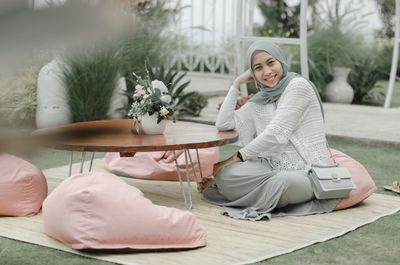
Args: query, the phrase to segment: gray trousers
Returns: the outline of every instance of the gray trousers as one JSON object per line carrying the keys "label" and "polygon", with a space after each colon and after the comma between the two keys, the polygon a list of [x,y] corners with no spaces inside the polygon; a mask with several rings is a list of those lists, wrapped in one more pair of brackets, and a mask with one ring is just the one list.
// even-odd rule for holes
{"label": "gray trousers", "polygon": [[238,219],[243,219],[258,220],[265,217],[270,218],[273,210],[280,212],[280,215],[301,215],[332,211],[337,204],[337,200],[316,200],[313,191],[312,185],[305,170],[290,171],[274,171],[266,159],[260,158],[243,162],[239,162],[228,165],[221,169],[215,177],[215,185],[204,190],[203,197],[208,201],[224,207],[222,209],[222,213]]}

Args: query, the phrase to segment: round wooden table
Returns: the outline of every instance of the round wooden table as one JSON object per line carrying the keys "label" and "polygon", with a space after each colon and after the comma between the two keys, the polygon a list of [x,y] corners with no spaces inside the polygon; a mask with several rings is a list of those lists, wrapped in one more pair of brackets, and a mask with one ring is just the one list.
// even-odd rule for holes
{"label": "round wooden table", "polygon": [[187,208],[192,208],[191,192],[189,174],[189,167],[194,166],[188,149],[195,149],[199,166],[201,178],[202,176],[198,149],[219,146],[229,144],[238,140],[238,134],[234,131],[228,131],[220,132],[213,126],[190,122],[177,121],[177,122],[168,121],[166,128],[165,133],[161,135],[137,135],[132,132],[132,119],[122,119],[120,120],[105,120],[75,123],[50,129],[41,129],[34,132],[34,135],[49,137],[48,146],[56,149],[71,151],[71,156],[69,174],[70,176],[72,169],[73,151],[77,151],[82,152],[80,171],[82,174],[86,151],[93,152],[90,164],[89,171],[91,170],[94,156],[94,152],[120,152],[120,156],[133,156],[135,152],[161,151],[172,150],[184,150],[186,166],[186,178],[188,185],[188,192],[184,191],[181,174],[175,156],[175,162],[185,203]]}

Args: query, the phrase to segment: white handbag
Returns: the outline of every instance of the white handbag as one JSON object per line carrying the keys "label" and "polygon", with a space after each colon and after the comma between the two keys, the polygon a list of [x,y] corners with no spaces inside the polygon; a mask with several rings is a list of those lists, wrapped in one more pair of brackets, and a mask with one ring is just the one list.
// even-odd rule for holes
{"label": "white handbag", "polygon": [[348,197],[351,191],[356,188],[352,180],[351,174],[347,168],[339,167],[320,167],[312,166],[308,174],[313,186],[314,193],[317,199],[331,199]]}

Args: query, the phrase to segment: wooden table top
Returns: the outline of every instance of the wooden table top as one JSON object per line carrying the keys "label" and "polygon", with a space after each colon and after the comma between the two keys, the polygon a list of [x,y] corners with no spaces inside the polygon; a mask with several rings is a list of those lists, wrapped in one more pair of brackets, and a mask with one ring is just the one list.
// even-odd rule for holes
{"label": "wooden table top", "polygon": [[205,148],[223,145],[235,142],[238,138],[237,132],[231,131],[218,132],[215,126],[206,125],[197,123],[178,121],[174,123],[168,120],[165,133],[161,135],[137,135],[132,133],[132,119],[122,119],[120,120],[105,120],[75,123],[51,129],[41,129],[34,132],[35,136],[48,136],[50,140],[48,146],[56,149],[74,151],[111,152],[132,152],[157,151]]}

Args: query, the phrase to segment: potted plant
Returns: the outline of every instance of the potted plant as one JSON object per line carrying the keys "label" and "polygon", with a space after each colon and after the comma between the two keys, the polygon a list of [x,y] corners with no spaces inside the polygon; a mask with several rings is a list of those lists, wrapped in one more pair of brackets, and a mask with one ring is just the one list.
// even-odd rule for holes
{"label": "potted plant", "polygon": [[[309,40],[310,72],[310,78],[322,92],[324,100],[341,103],[351,103],[354,96],[353,88],[347,82],[347,78],[352,66],[354,59],[360,57],[358,49],[360,46],[359,38],[351,32],[342,30],[338,24],[332,24],[324,28],[318,28],[310,35]],[[326,87],[324,91],[321,90]]]}
{"label": "potted plant", "polygon": [[164,132],[166,125],[166,119],[172,119],[174,112],[171,105],[172,99],[168,92],[168,89],[162,81],[156,80],[151,80],[148,74],[145,79],[133,73],[137,81],[134,93],[132,96],[133,101],[128,115],[134,119],[133,124],[135,130],[139,133],[139,120],[144,134],[161,134]]}

